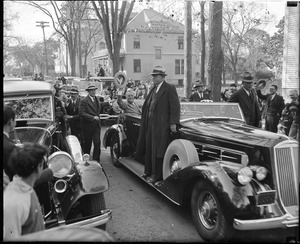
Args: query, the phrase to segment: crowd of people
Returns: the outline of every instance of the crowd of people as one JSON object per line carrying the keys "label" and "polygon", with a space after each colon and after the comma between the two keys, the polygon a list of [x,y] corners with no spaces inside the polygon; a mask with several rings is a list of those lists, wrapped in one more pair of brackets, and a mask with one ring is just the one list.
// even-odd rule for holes
{"label": "crowd of people", "polygon": [[[144,173],[142,177],[150,183],[158,185],[162,182],[162,171],[163,157],[171,139],[171,133],[176,133],[180,122],[180,100],[175,87],[164,80],[167,75],[164,66],[155,66],[151,74],[154,85],[149,86],[145,81],[136,86],[130,79],[124,89],[113,85],[106,92],[111,97],[111,102],[102,102],[96,94],[97,87],[90,85],[86,88],[88,95],[83,98],[79,97],[78,87],[73,86],[68,93],[67,88],[56,84],[54,97],[56,122],[60,124],[64,137],[69,133],[76,136],[80,141],[83,153],[90,154],[92,142],[94,146],[92,159],[100,162],[101,146],[100,137],[101,127],[100,116],[102,107],[115,100],[123,111],[141,116],[141,124],[136,151],[133,156],[135,160],[144,164]],[[32,187],[40,180],[45,181],[51,173],[42,170],[42,166],[45,160],[47,149],[41,145],[29,143],[20,148],[10,140],[8,134],[13,131],[16,124],[14,110],[8,106],[4,106],[3,128],[4,156],[3,182],[4,200],[4,236],[7,240],[12,237],[45,229],[37,197]],[[277,85],[271,85],[268,94],[262,94],[261,89],[254,83],[255,79],[250,72],[245,72],[242,77],[242,83],[239,90],[235,84],[231,84],[228,89],[221,94],[223,102],[230,102],[239,103],[244,115],[247,124],[257,127],[262,127],[262,119],[265,119],[265,130],[277,133],[283,130],[285,134],[292,138],[299,139],[299,96],[296,90],[290,90],[291,102],[285,103],[283,97],[279,94]],[[210,99],[211,90],[205,89],[205,82],[197,81],[194,87],[194,91],[188,100],[192,102],[199,102]],[[136,104],[135,99],[141,99],[145,100],[141,108]],[[47,175],[43,180],[43,174]]]}

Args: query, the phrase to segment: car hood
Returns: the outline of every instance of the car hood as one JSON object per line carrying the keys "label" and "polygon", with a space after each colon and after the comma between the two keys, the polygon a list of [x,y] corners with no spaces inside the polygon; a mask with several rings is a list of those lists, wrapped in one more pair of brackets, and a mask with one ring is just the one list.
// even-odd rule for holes
{"label": "car hood", "polygon": [[181,131],[187,134],[190,134],[195,136],[210,137],[217,139],[221,139],[223,138],[227,141],[231,141],[236,142],[240,144],[255,145],[259,145],[263,146],[273,144],[283,140],[287,140],[289,138],[282,134],[278,134],[263,130],[246,124],[242,122],[233,121],[231,122],[219,120],[218,121],[212,120],[200,120],[196,119],[191,121],[181,122],[182,127]]}

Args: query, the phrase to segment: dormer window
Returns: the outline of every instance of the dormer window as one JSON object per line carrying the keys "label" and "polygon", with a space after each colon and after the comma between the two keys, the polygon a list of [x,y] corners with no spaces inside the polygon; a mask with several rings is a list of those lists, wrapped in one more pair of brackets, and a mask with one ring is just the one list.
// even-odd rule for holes
{"label": "dormer window", "polygon": [[181,36],[179,37],[178,38],[178,49],[183,49],[184,48],[183,43],[183,37]]}
{"label": "dormer window", "polygon": [[140,36],[135,36],[134,38],[134,42],[133,43],[134,49],[140,49]]}

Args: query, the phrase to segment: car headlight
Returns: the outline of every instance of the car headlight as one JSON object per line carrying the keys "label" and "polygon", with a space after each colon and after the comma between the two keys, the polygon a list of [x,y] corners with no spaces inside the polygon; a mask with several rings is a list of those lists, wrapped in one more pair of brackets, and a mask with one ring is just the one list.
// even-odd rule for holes
{"label": "car headlight", "polygon": [[238,172],[237,178],[239,183],[243,185],[245,185],[249,183],[252,179],[253,175],[252,170],[248,167],[245,167],[241,168]]}
{"label": "car headlight", "polygon": [[58,151],[49,156],[48,163],[48,167],[53,171],[53,175],[58,178],[61,178],[67,175],[70,171],[72,167],[72,160],[71,156],[67,153],[66,152]]}
{"label": "car headlight", "polygon": [[255,176],[256,179],[260,181],[264,180],[266,178],[268,171],[265,167],[259,166],[255,167],[253,167],[252,170],[254,172]]}

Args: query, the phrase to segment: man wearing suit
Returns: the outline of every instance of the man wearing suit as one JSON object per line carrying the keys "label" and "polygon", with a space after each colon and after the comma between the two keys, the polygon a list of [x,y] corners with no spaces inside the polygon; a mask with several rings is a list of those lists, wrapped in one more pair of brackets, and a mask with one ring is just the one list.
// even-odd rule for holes
{"label": "man wearing suit", "polygon": [[266,117],[265,118],[266,120],[265,129],[272,132],[277,133],[277,127],[283,110],[285,106],[284,100],[282,96],[278,95],[277,92],[278,88],[277,85],[272,85],[269,89],[270,94],[264,95],[262,94],[260,89],[257,89],[257,95],[260,99],[265,100],[265,113]]}
{"label": "man wearing suit", "polygon": [[206,89],[205,88],[205,84],[204,82],[196,81],[196,83],[193,88],[196,90],[190,97],[189,100],[192,102],[199,102],[203,100],[210,100],[210,91]]}
{"label": "man wearing suit", "polygon": [[81,126],[81,134],[83,153],[90,154],[92,141],[94,145],[93,154],[93,160],[100,162],[100,148],[101,144],[100,140],[101,124],[100,118],[101,104],[100,99],[96,95],[96,89],[97,89],[94,85],[90,85],[85,89],[89,93],[80,103],[79,107],[79,111]]}
{"label": "man wearing suit", "polygon": [[66,118],[69,124],[71,130],[71,134],[77,137],[79,141],[81,141],[80,132],[81,129],[80,125],[80,121],[79,110],[80,99],[78,96],[78,88],[74,87],[70,90],[71,98],[69,102],[66,106],[66,111],[67,113]]}
{"label": "man wearing suit", "polygon": [[255,90],[252,88],[254,79],[250,72],[246,72],[243,74],[242,81],[242,87],[238,90],[232,94],[228,101],[229,102],[239,103],[244,115],[246,123],[253,126],[257,127],[261,127],[261,118],[258,100],[257,97]]}
{"label": "man wearing suit", "polygon": [[142,162],[144,157],[145,167],[143,177],[150,183],[158,185],[162,178],[162,167],[164,154],[171,140],[170,133],[176,133],[180,117],[180,105],[178,95],[176,89],[173,85],[167,83],[164,79],[166,75],[165,70],[163,66],[155,66],[152,74],[154,86],[146,98],[142,108],[142,118],[140,130],[135,157],[135,160]]}
{"label": "man wearing suit", "polygon": [[9,133],[13,131],[16,125],[15,116],[15,112],[13,108],[9,106],[4,106],[3,111],[3,168],[4,172],[8,177],[10,181],[12,180],[14,173],[14,171],[8,166],[9,158],[14,148],[16,147],[14,142],[9,138]]}

